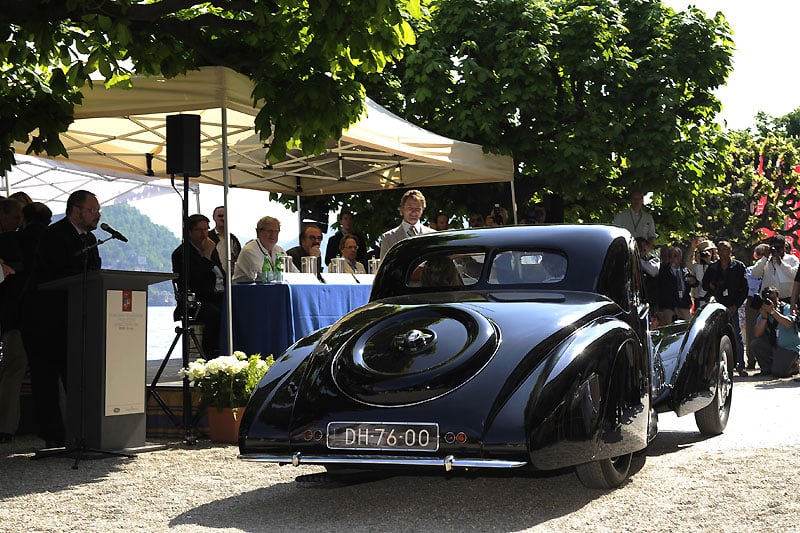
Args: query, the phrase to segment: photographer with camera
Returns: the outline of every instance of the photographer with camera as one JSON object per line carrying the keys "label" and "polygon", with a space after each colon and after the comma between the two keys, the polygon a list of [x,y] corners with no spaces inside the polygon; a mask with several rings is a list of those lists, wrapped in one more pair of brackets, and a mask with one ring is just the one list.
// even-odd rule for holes
{"label": "photographer with camera", "polygon": [[775,235],[768,243],[769,247],[761,246],[756,248],[756,255],[762,255],[753,266],[752,277],[762,279],[762,287],[772,286],[777,288],[781,300],[790,304],[793,287],[793,283],[798,270],[798,259],[794,256],[786,253],[786,241],[784,235]]}
{"label": "photographer with camera", "polygon": [[776,377],[787,377],[798,373],[798,353],[800,353],[800,337],[796,320],[790,314],[789,305],[779,300],[777,287],[770,286],[762,291],[761,298],[762,302],[754,330],[754,339],[750,342],[749,349],[755,357],[761,369],[760,375],[772,375]]}
{"label": "photographer with camera", "polygon": [[485,218],[485,222],[486,226],[502,226],[507,225],[508,221],[508,213],[506,209],[502,207],[498,204],[495,204],[492,210]]}
{"label": "photographer with camera", "polygon": [[690,292],[694,303],[695,312],[705,304],[710,296],[703,287],[702,283],[706,272],[714,260],[717,249],[713,242],[709,240],[701,240],[694,251],[694,256],[690,268],[690,275],[686,280],[691,290]]}
{"label": "photographer with camera", "polygon": [[734,332],[737,351],[736,370],[740,376],[744,377],[748,375],[745,369],[744,356],[744,348],[741,333],[738,310],[747,298],[748,288],[745,273],[745,267],[742,262],[732,258],[732,247],[728,241],[720,241],[717,247],[719,260],[711,264],[706,271],[702,281],[703,289],[712,295],[717,303],[721,304],[727,308],[729,321]]}

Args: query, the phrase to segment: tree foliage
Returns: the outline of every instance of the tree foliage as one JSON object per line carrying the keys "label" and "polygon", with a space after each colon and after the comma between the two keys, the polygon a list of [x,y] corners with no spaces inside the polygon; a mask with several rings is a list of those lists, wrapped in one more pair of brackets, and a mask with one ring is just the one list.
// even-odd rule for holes
{"label": "tree foliage", "polygon": [[106,85],[130,84],[130,74],[174,76],[202,66],[226,66],[248,76],[255,82],[254,103],[263,104],[255,124],[263,139],[275,134],[268,156],[280,159],[289,143],[297,143],[308,153],[321,151],[328,138],[340,136],[342,128],[354,122],[362,112],[364,89],[355,74],[378,72],[401,55],[404,47],[415,40],[409,21],[421,14],[418,0],[361,0],[354,2],[339,0],[213,0],[205,3],[192,0],[66,0],[58,3],[45,0],[9,0],[0,11],[0,28],[5,28],[0,51],[0,172],[5,172],[13,162],[12,142],[30,142],[30,152],[66,155],[58,136],[72,123],[74,106],[82,101],[81,90],[92,85],[92,75],[100,74]]}
{"label": "tree foliage", "polygon": [[[729,26],[721,14],[710,18],[693,8],[681,13],[652,0],[484,0],[437,0],[431,3],[431,19],[418,24],[417,42],[400,63],[366,79],[368,93],[401,116],[441,134],[483,145],[491,151],[513,155],[518,167],[516,182],[518,208],[555,195],[563,200],[566,220],[608,222],[627,201],[629,186],[654,192],[653,210],[662,233],[694,231],[698,210],[705,202],[708,191],[720,187],[728,143],[714,119],[721,106],[712,91],[724,83],[731,68],[732,43]],[[461,213],[474,209],[487,213],[496,202],[509,206],[508,190],[494,185],[460,190],[425,191],[434,206]],[[351,205],[370,212],[370,203],[347,200]]]}
{"label": "tree foliage", "polygon": [[764,113],[758,113],[753,129],[731,132],[732,145],[727,166],[725,179],[701,209],[699,219],[702,233],[714,239],[724,239],[732,241],[735,250],[743,257],[747,258],[753,245],[775,232],[789,236],[796,244],[800,239],[800,190],[800,175],[797,171],[799,162],[800,139],[790,133],[792,117],[800,116],[800,108],[782,117],[772,117]]}

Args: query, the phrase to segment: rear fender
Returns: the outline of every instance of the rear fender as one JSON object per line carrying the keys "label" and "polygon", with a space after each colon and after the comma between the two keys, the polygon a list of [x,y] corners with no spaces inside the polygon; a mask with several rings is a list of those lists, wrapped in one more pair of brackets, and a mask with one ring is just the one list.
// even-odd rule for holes
{"label": "rear fender", "polygon": [[[581,329],[554,350],[510,399],[492,426],[502,428],[511,423],[512,418],[523,413],[530,460],[535,469],[549,470],[620,455],[643,449],[647,442],[647,422],[649,407],[649,361],[634,331],[625,323],[615,319],[604,319],[592,323]],[[495,440],[493,431],[489,431],[484,441],[488,444]]]}
{"label": "rear fender", "polygon": [[255,389],[249,400],[241,421],[239,439],[240,453],[246,453],[250,446],[257,444],[259,451],[263,451],[265,446],[285,444],[288,442],[288,431],[297,390],[308,365],[307,364],[319,339],[323,336],[326,330],[320,330],[300,340],[292,346],[274,363]]}

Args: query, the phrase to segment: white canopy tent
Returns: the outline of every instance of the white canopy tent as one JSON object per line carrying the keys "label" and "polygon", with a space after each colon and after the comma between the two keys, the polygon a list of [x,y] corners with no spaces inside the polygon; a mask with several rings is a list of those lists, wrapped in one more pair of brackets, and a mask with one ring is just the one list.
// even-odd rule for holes
{"label": "white canopy tent", "polygon": [[[245,76],[223,67],[207,67],[175,78],[135,77],[132,89],[94,87],[83,90],[84,100],[75,110],[75,121],[61,137],[70,158],[18,157],[16,169],[6,175],[4,189],[7,194],[22,189],[40,202],[65,201],[71,191],[87,187],[89,176],[117,185],[116,197],[130,199],[141,184],[157,185],[162,178],[171,178],[166,171],[166,116],[183,112],[201,116],[201,175],[190,181],[224,186],[226,209],[228,188],[235,187],[301,196],[434,186],[503,182],[511,183],[512,205],[516,205],[513,186],[514,166],[512,158],[484,153],[480,146],[443,137],[416,126],[387,111],[368,98],[363,116],[329,144],[327,152],[317,156],[305,156],[293,150],[282,162],[266,164],[266,146],[254,131],[254,119],[259,111],[252,99],[253,83]],[[14,146],[18,154],[24,154],[28,146],[21,143]],[[69,176],[64,180],[51,179],[53,171]],[[162,181],[161,190],[169,191],[167,183]],[[231,329],[229,320],[228,335],[230,349]]]}
{"label": "white canopy tent", "polygon": [[[54,158],[59,166],[66,161],[105,176],[150,181],[154,178],[166,178],[166,114],[190,113],[201,115],[201,176],[191,181],[267,191],[301,196],[389,189],[492,182],[513,182],[513,161],[510,157],[485,154],[480,146],[446,138],[413,125],[367,99],[365,112],[361,119],[345,131],[340,139],[331,142],[326,153],[319,156],[306,156],[291,151],[283,161],[270,165],[265,160],[266,148],[255,133],[253,120],[259,110],[252,104],[252,83],[247,77],[223,67],[208,67],[171,79],[134,77],[132,89],[84,89],[84,102],[75,109],[75,121],[62,137],[70,159]],[[24,153],[26,145],[15,145],[17,153]]]}

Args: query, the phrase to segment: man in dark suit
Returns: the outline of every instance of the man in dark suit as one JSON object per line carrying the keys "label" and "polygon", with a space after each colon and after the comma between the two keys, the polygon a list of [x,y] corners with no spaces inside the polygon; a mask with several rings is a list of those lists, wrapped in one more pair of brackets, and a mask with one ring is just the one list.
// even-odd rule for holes
{"label": "man in dark suit", "polygon": [[47,448],[64,446],[65,440],[65,430],[59,403],[59,379],[67,390],[67,336],[68,309],[66,291],[40,290],[39,286],[43,283],[82,273],[88,270],[100,270],[101,260],[96,244],[97,240],[91,232],[97,227],[101,214],[99,202],[93,193],[83,190],[77,190],[68,197],[65,217],[47,227],[42,233],[36,252],[33,274],[27,285],[23,301],[23,337],[30,364],[35,410],[39,427],[39,434],[45,441]]}
{"label": "man in dark suit", "polygon": [[322,273],[322,268],[320,247],[322,242],[322,232],[318,225],[314,223],[302,223],[299,239],[299,245],[291,248],[285,252],[291,257],[298,270],[302,272],[302,257],[316,257],[317,267],[317,274]]}
{"label": "man in dark suit", "polygon": [[[221,311],[223,303],[224,277],[222,266],[215,242],[209,238],[209,219],[202,214],[195,214],[188,217],[185,223],[185,241],[172,252],[173,272],[178,274],[178,296],[182,295],[184,290],[183,265],[183,246],[187,247],[188,274],[186,286],[188,292],[195,294],[196,300],[202,304],[196,317],[203,325],[202,351],[207,360],[220,355],[220,333]],[[179,301],[174,314],[175,320],[180,320],[183,309],[183,304]]]}

